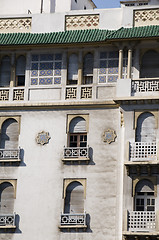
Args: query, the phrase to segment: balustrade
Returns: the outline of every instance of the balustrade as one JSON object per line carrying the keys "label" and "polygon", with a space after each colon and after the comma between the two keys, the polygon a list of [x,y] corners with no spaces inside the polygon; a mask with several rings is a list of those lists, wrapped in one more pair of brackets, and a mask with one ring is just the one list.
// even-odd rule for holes
{"label": "balustrade", "polygon": [[75,148],[69,147],[64,147],[64,159],[71,158],[84,158],[88,159],[89,157],[89,147],[73,147]]}
{"label": "balustrade", "polygon": [[135,232],[154,231],[156,230],[156,216],[154,211],[131,211],[129,212],[128,213],[128,230],[131,231]]}
{"label": "balustrade", "polygon": [[135,143],[130,143],[129,146],[130,161],[146,161],[157,160],[157,147],[156,142],[150,142],[152,143],[144,142],[133,142]]}
{"label": "balustrade", "polygon": [[84,213],[82,214],[61,214],[61,225],[78,225],[85,226],[86,224],[86,214]]}
{"label": "balustrade", "polygon": [[143,93],[154,92],[158,92],[159,90],[159,79],[142,79],[140,80],[132,80],[132,93],[134,94]]}
{"label": "balustrade", "polygon": [[0,226],[15,226],[15,214],[0,214]]}
{"label": "balustrade", "polygon": [[0,149],[0,162],[1,160],[14,159],[20,159],[20,149]]}

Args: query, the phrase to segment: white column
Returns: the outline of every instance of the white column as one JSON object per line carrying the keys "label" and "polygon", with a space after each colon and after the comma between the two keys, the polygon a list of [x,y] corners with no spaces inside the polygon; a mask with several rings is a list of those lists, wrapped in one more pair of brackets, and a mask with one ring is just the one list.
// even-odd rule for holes
{"label": "white column", "polygon": [[119,52],[119,72],[118,70],[119,73],[118,78],[121,79],[122,78],[123,66],[123,49],[120,49]]}
{"label": "white column", "polygon": [[128,60],[127,73],[127,78],[130,79],[131,78],[131,74],[132,62],[132,49],[129,49],[128,52]]}

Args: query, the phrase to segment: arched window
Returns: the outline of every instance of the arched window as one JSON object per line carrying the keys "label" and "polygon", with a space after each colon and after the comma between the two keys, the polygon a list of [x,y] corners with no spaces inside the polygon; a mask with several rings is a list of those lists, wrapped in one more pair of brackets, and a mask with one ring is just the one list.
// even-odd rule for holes
{"label": "arched window", "polygon": [[83,118],[81,117],[77,117],[71,120],[73,121],[70,122],[69,129],[69,147],[86,147],[87,145],[87,139],[86,124],[86,120]]}
{"label": "arched window", "polygon": [[78,56],[76,54],[72,54],[72,56],[71,54],[69,58],[68,71],[68,84],[77,84],[78,80]]}
{"label": "arched window", "polygon": [[92,84],[93,82],[93,70],[94,62],[94,58],[92,53],[88,53],[84,56],[83,69],[83,84]]}
{"label": "arched window", "polygon": [[0,145],[1,149],[18,149],[18,143],[19,131],[19,127],[18,123],[15,119],[11,118],[7,119],[2,125],[1,132],[1,138]]}
{"label": "arched window", "polygon": [[141,78],[148,78],[159,77],[159,53],[153,50],[150,50],[148,51],[143,55],[141,64],[140,75]]}
{"label": "arched window", "polygon": [[25,77],[26,61],[25,56],[22,55],[18,57],[16,63],[16,86],[25,86]]}
{"label": "arched window", "polygon": [[0,184],[0,213],[3,214],[12,214],[14,209],[14,189],[11,183],[7,182],[2,182],[4,183]]}
{"label": "arched window", "polygon": [[72,214],[79,213],[83,213],[84,211],[84,189],[82,184],[76,181],[75,181],[71,183],[70,183],[67,188],[66,190],[65,205],[64,209],[64,213],[68,213]]}
{"label": "arched window", "polygon": [[0,69],[0,87],[8,87],[10,86],[11,72],[11,61],[9,56],[4,56],[2,59]]}
{"label": "arched window", "polygon": [[148,112],[144,113],[142,113],[138,118],[137,122],[136,137],[136,142],[150,142],[148,143],[154,142],[156,141],[156,137],[155,124],[155,118],[153,114]]}
{"label": "arched window", "polygon": [[155,211],[155,203],[154,190],[154,186],[152,182],[146,179],[139,181],[136,186],[135,191],[135,210],[138,211]]}

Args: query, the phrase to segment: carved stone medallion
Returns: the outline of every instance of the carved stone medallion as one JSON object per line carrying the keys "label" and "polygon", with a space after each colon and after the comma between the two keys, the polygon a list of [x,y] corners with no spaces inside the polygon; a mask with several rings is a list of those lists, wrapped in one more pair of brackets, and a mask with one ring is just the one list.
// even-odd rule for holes
{"label": "carved stone medallion", "polygon": [[115,139],[117,136],[114,130],[110,129],[108,129],[104,132],[103,137],[103,141],[109,143],[110,145],[110,143],[115,141]]}
{"label": "carved stone medallion", "polygon": [[43,145],[48,143],[50,138],[52,137],[49,136],[49,132],[41,131],[43,132],[38,133],[37,138],[36,136],[36,140],[37,144],[39,144]]}

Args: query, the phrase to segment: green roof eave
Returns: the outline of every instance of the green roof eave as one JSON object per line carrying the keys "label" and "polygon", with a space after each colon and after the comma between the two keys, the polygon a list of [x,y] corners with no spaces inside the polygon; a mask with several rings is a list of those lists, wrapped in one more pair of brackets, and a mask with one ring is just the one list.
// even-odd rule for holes
{"label": "green roof eave", "polygon": [[128,40],[135,39],[158,38],[159,36],[159,25],[155,26],[136,27],[130,28],[121,28],[117,30],[101,30],[97,29],[83,30],[78,30],[58,32],[44,33],[1,33],[0,36],[0,46],[26,45],[36,45],[59,44],[66,44],[89,43],[98,43],[113,40],[123,40],[127,39]]}

